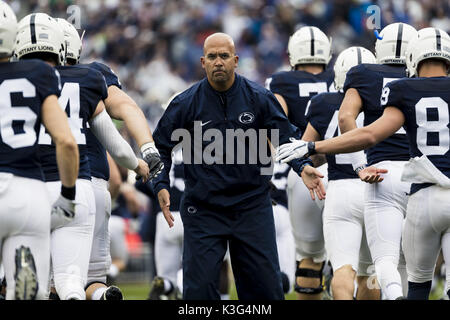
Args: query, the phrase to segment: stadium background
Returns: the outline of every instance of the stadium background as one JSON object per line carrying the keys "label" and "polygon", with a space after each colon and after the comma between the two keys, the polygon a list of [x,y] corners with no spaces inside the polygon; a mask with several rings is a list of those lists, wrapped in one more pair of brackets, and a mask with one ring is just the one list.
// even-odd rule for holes
{"label": "stadium background", "polygon": [[[361,45],[374,52],[375,37],[372,30],[367,30],[366,21],[369,16],[366,9],[371,5],[378,5],[381,13],[381,28],[390,23],[397,22],[409,23],[418,29],[431,26],[450,32],[450,0],[388,0],[384,1],[346,0],[271,0],[267,1],[255,0],[214,1],[194,0],[190,1],[162,0],[24,0],[7,1],[20,19],[31,12],[44,12],[54,17],[68,18],[73,14],[67,9],[76,4],[79,15],[80,34],[85,30],[81,63],[98,60],[106,63],[118,74],[124,89],[142,108],[152,131],[163,111],[163,106],[172,94],[185,89],[205,76],[199,62],[204,39],[211,33],[220,31],[230,34],[235,41],[237,53],[240,57],[238,72],[263,85],[266,78],[276,71],[289,69],[288,57],[286,51],[289,36],[302,25],[316,25],[332,38],[332,49],[335,57],[344,49],[353,45]],[[135,193],[136,206],[127,205],[118,213],[128,220],[128,245],[130,256],[126,270],[117,277],[117,285],[122,288],[126,299],[146,299],[150,282],[154,274],[152,255],[154,231],[154,216],[149,199],[141,194]],[[118,121],[122,134],[128,139],[127,131]],[[130,142],[137,152],[137,146]],[[233,287],[231,297],[235,297]]]}

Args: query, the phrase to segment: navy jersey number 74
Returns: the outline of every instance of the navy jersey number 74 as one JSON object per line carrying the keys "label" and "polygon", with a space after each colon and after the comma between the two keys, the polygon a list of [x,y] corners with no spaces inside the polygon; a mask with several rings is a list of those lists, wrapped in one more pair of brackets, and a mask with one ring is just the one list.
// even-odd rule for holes
{"label": "navy jersey number 74", "polygon": [[[88,122],[92,117],[96,109],[99,102],[107,98],[107,92],[105,80],[101,73],[88,67],[78,66],[60,66],[56,68],[61,74],[62,89],[59,101],[60,105],[67,113],[70,127],[79,148],[80,162],[78,178],[90,180],[91,178],[87,146],[86,134]],[[56,181],[60,179],[56,162],[55,147],[45,130],[41,130],[39,141],[39,152],[45,177],[45,181]]]}

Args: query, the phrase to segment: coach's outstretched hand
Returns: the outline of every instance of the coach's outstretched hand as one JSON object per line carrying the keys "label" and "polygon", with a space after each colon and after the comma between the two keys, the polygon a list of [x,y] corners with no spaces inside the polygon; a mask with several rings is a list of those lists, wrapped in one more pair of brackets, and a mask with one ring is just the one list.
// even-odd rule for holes
{"label": "coach's outstretched hand", "polygon": [[169,226],[169,228],[173,227],[174,223],[174,218],[170,211],[170,195],[167,189],[161,189],[158,193],[158,199],[160,207],[165,218]]}
{"label": "coach's outstretched hand", "polygon": [[380,175],[388,172],[388,170],[386,169],[381,169],[374,166],[369,166],[359,171],[358,174],[359,178],[363,181],[371,184],[374,183],[378,183],[383,181],[385,179]]}
{"label": "coach's outstretched hand", "polygon": [[301,174],[301,177],[305,185],[309,190],[311,198],[314,202],[315,198],[315,193],[319,200],[324,200],[326,195],[325,188],[323,184],[322,179],[324,176],[320,171],[315,168],[308,165],[304,167],[304,168]]}
{"label": "coach's outstretched hand", "polygon": [[62,227],[74,220],[75,214],[75,204],[74,200],[67,199],[62,195],[60,195],[53,205],[51,212],[51,230]]}

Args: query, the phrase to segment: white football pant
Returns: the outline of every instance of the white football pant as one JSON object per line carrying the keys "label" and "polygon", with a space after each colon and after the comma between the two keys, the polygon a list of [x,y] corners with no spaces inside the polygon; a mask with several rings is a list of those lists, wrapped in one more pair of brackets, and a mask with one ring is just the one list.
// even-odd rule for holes
{"label": "white football pant", "polygon": [[417,283],[421,283],[432,280],[436,262],[442,246],[443,255],[446,269],[446,276],[447,288],[449,288],[450,282],[450,189],[445,189],[436,185],[429,187],[422,189],[410,196],[407,208],[407,212],[402,241],[408,275],[408,281]]}
{"label": "white football pant", "polygon": [[[51,246],[52,272],[55,288],[60,299],[65,300],[71,299],[86,300],[85,289],[87,281],[87,277],[93,234],[95,215],[95,201],[91,181],[83,179],[77,179],[76,183],[75,210],[75,219],[68,224],[60,228],[55,229],[51,234]],[[61,181],[46,182],[52,203],[60,196],[61,185]]]}
{"label": "white football pant", "polygon": [[15,251],[22,245],[29,248],[33,256],[35,264],[39,288],[36,299],[48,299],[48,282],[50,267],[50,228],[51,204],[44,182],[39,180],[21,177],[8,173],[0,173],[0,243],[1,259],[4,269],[7,285],[6,300],[13,300],[15,297],[15,282],[14,275],[16,270],[15,259]]}
{"label": "white football pant", "polygon": [[364,226],[364,192],[366,183],[358,179],[342,179],[329,181],[328,184],[324,210],[323,215],[323,227],[327,256],[331,263],[333,270],[337,270],[346,265],[351,265],[352,269],[360,276],[370,276],[374,268],[370,268],[372,261],[367,243]]}
{"label": "white football pant", "polygon": [[180,213],[177,211],[171,211],[172,214],[175,219],[175,222],[173,228],[169,228],[162,212],[157,213],[156,220],[155,245],[155,263],[157,275],[171,281],[174,285],[177,284],[177,272],[182,269],[183,242],[184,234],[183,236],[184,229]]}
{"label": "white football pant", "polygon": [[384,180],[380,183],[370,184],[366,185],[364,215],[364,220],[368,244],[375,267],[377,278],[381,286],[388,299],[396,299],[403,292],[403,296],[407,296],[402,283],[401,276],[397,269],[399,265],[399,259],[401,248],[401,236],[408,198],[407,195],[410,191],[410,183],[401,181],[402,172],[406,161],[383,161],[373,165],[376,167],[387,169],[388,173],[383,175]]}
{"label": "white football pant", "polygon": [[273,207],[274,221],[275,225],[276,237],[277,248],[279,259],[280,268],[281,272],[286,274],[289,280],[289,285],[290,291],[292,291],[295,278],[296,263],[295,258],[295,243],[294,238],[292,233],[292,229],[289,216],[289,212],[285,206],[279,204],[274,206]]}
{"label": "white football pant", "polygon": [[106,283],[106,276],[111,265],[110,244],[109,225],[109,221],[111,214],[111,196],[108,190],[108,183],[106,180],[92,177],[92,184],[95,200],[95,218],[93,238],[92,246],[89,263],[87,284],[97,282]]}
{"label": "white football pant", "polygon": [[[293,234],[295,242],[296,252],[296,260],[300,261],[306,258],[313,258],[314,263],[319,263],[326,260],[326,255],[324,245],[322,218],[322,211],[324,200],[319,200],[313,201],[307,188],[304,184],[301,178],[295,171],[291,170],[288,176],[288,184],[287,188],[288,196],[288,207]],[[327,171],[328,163],[316,168],[324,175],[323,182],[327,188]]]}

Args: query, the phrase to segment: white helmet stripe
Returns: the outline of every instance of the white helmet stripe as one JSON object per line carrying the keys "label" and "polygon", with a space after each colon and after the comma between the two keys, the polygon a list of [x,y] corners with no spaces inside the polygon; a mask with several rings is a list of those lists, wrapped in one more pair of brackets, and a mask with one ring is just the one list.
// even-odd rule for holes
{"label": "white helmet stripe", "polygon": [[35,25],[35,20],[36,14],[32,14],[30,18],[30,26],[31,38],[31,42],[32,44],[36,44],[37,42],[36,38]]}
{"label": "white helmet stripe", "polygon": [[362,59],[361,54],[361,50],[358,46],[357,48],[357,63],[358,65],[361,64]]}
{"label": "white helmet stripe", "polygon": [[398,27],[398,31],[396,47],[396,54],[395,52],[396,58],[400,58],[401,54],[402,40],[403,29],[403,25],[401,22]]}

